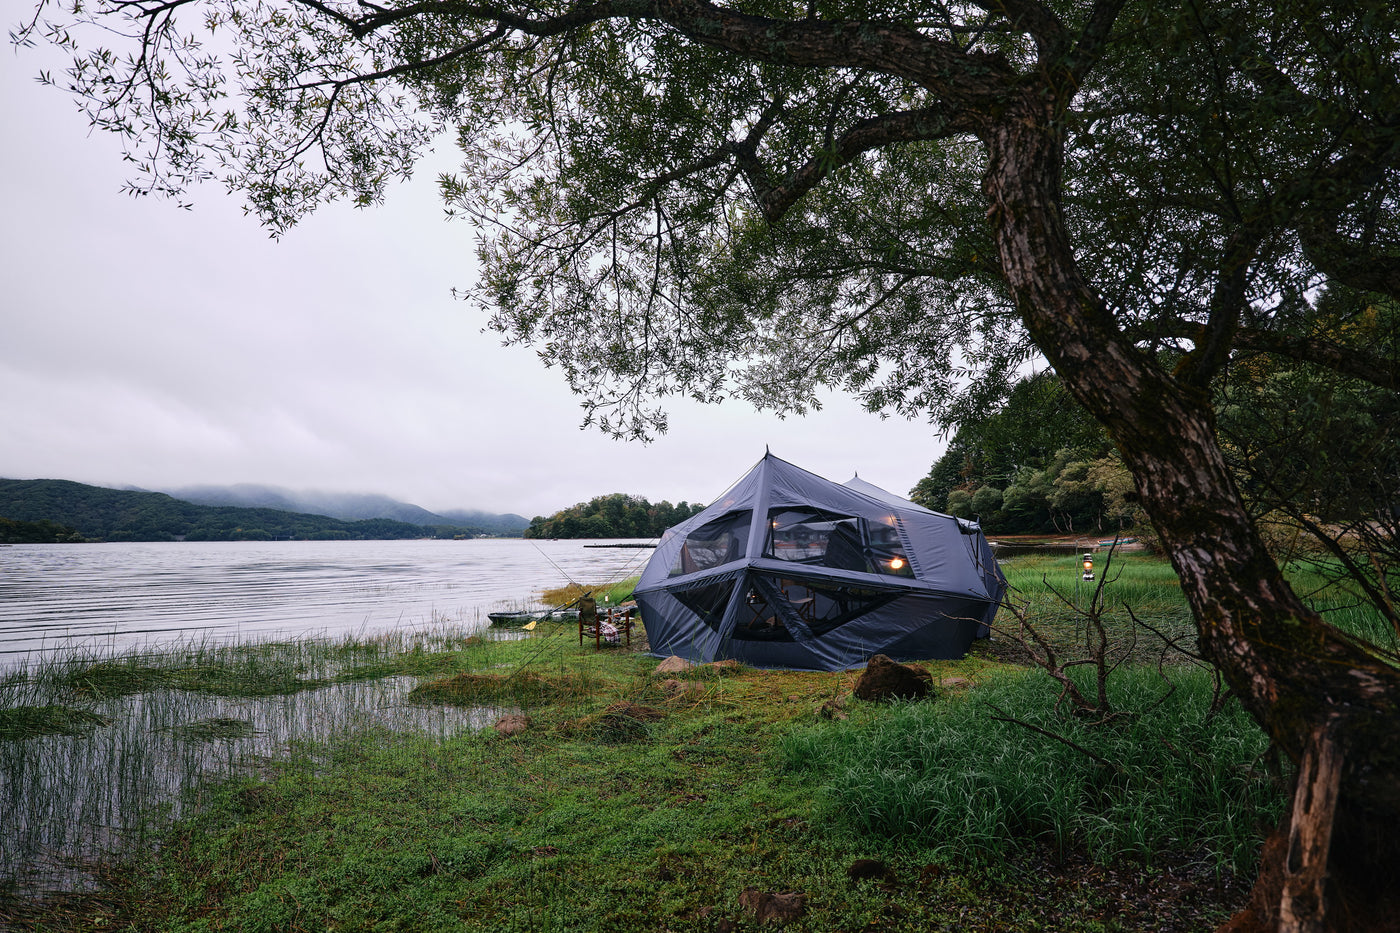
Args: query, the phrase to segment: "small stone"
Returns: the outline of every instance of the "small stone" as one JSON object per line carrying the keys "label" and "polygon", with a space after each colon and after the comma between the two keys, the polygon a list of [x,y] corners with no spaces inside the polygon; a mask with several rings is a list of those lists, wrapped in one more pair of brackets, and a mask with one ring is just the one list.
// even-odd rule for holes
{"label": "small stone", "polygon": [[497,721],[494,726],[498,734],[502,736],[513,736],[525,732],[531,726],[531,721],[528,716],[521,714],[508,714]]}
{"label": "small stone", "polygon": [[847,877],[854,881],[865,880],[877,880],[884,881],[893,879],[893,873],[883,861],[872,859],[857,859],[847,868]]}
{"label": "small stone", "polygon": [[691,662],[677,656],[671,656],[659,663],[653,672],[659,675],[664,674],[675,674],[685,672],[694,666]]}
{"label": "small stone", "polygon": [[751,914],[758,923],[772,922],[783,926],[804,916],[806,895],[799,893],[777,893],[761,892],[754,888],[747,888],[740,894],[739,901],[741,908]]}

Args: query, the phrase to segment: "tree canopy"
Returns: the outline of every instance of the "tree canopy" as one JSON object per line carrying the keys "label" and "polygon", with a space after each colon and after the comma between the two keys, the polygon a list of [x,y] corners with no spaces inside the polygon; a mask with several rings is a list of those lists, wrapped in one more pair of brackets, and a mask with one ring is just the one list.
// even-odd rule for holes
{"label": "tree canopy", "polygon": [[466,289],[507,339],[531,344],[581,394],[589,420],[622,435],[665,428],[659,399],[678,392],[706,401],[733,394],[785,413],[805,411],[821,383],[847,388],[873,406],[955,423],[1005,396],[1022,362],[1040,353],[1114,443],[1194,609],[1203,654],[1218,665],[1252,714],[1299,767],[1301,791],[1259,884],[1251,922],[1280,929],[1338,929],[1389,914],[1373,868],[1396,863],[1400,845],[1367,831],[1400,820],[1400,677],[1391,658],[1330,628],[1291,591],[1264,543],[1217,436],[1216,390],[1246,360],[1262,355],[1394,394],[1400,379],[1394,344],[1342,326],[1316,326],[1309,299],[1323,283],[1400,297],[1400,11],[1388,0],[1152,4],[1143,0],[974,0],[970,2],[694,0],[401,0],[384,4],[340,0],[46,0],[18,40],[50,39],[73,52],[65,84],[99,125],[128,139],[140,190],[182,195],[197,179],[220,178],[276,231],[334,196],[372,204],[440,133],[453,132],[464,153],[461,171],[439,181],[450,208],[481,226],[482,277]]}
{"label": "tree canopy", "polygon": [[981,415],[963,419],[944,454],[911,492],[912,499],[927,507],[966,518],[978,518],[984,530],[991,533],[1060,532],[1113,533],[1131,524],[1121,501],[1116,501],[1111,491],[1126,472],[1110,455],[1112,446],[1103,429],[1069,394],[1053,372],[1046,370],[1023,379],[1014,386],[1005,402]]}
{"label": "tree canopy", "polygon": [[692,505],[684,501],[674,505],[665,500],[655,504],[642,497],[616,493],[582,502],[548,516],[538,516],[532,519],[524,534],[526,538],[658,538],[669,528],[703,510],[703,505]]}

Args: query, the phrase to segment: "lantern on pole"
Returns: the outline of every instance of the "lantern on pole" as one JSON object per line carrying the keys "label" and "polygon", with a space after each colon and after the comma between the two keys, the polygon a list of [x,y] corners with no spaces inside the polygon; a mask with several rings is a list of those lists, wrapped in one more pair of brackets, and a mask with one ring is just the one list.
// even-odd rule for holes
{"label": "lantern on pole", "polygon": [[1084,552],[1082,561],[1083,571],[1082,579],[1085,581],[1091,581],[1095,580],[1093,566],[1093,556],[1091,552]]}

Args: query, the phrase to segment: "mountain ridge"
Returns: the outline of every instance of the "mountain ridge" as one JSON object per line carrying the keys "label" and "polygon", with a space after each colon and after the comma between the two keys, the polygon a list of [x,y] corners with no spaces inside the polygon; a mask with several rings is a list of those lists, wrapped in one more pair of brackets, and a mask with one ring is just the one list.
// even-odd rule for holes
{"label": "mountain ridge", "polygon": [[[384,540],[429,537],[447,538],[487,535],[513,534],[496,522],[493,527],[455,522],[420,509],[422,515],[442,520],[422,524],[383,517],[340,519],[328,515],[264,507],[198,504],[163,492],[93,486],[66,480],[24,480],[0,479],[0,517],[21,522],[53,522],[76,530],[84,538],[117,541],[336,539]],[[520,530],[529,523],[517,516]]]}

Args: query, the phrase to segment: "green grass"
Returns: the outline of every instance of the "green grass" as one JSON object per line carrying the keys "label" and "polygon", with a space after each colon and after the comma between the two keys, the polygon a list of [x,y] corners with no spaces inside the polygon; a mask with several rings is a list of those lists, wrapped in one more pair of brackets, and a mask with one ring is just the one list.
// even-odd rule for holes
{"label": "green grass", "polygon": [[[1188,645],[1193,641],[1194,621],[1175,572],[1166,559],[1141,552],[1114,553],[1110,560],[1106,550],[1095,554],[1096,581],[1087,583],[1081,579],[1082,569],[1079,556],[1030,555],[1007,562],[1003,567],[1010,586],[1007,599],[1024,609],[1037,628],[1059,647],[1069,648],[1084,641],[1085,627],[1082,611],[1097,597],[1104,609],[1104,618],[1110,630],[1126,640],[1134,630],[1128,609],[1170,638],[1185,638]],[[1300,596],[1335,626],[1393,652],[1400,649],[1400,638],[1385,618],[1323,570],[1318,561],[1285,565],[1285,573]],[[1155,660],[1161,641],[1141,631],[1132,656],[1144,662]],[[999,627],[1015,628],[1015,618],[1004,608],[996,619]]]}
{"label": "green grass", "polygon": [[[592,692],[545,699],[530,708],[532,729],[509,739],[487,730],[441,738],[376,730],[324,743],[302,743],[263,768],[261,776],[228,778],[205,790],[203,802],[165,832],[154,855],[110,867],[102,895],[48,903],[27,915],[55,930],[89,924],[108,929],[177,931],[384,930],[578,931],[713,930],[721,917],[751,930],[738,901],[745,888],[806,893],[808,913],[789,930],[1108,930],[1116,908],[1088,886],[1048,887],[1013,854],[998,862],[962,859],[928,828],[913,836],[853,825],[832,808],[829,770],[818,765],[818,735],[858,748],[874,730],[896,734],[915,713],[952,723],[986,690],[1026,678],[984,661],[932,663],[936,676],[970,675],[982,684],[922,706],[849,704],[850,721],[822,725],[819,710],[829,698],[849,695],[854,675],[707,670],[698,691],[669,699],[649,672],[655,661],[619,652],[594,652],[562,637],[510,645],[543,676],[572,681],[586,675]],[[898,882],[881,885],[850,879],[846,872],[856,858],[881,858]],[[808,744],[806,766],[795,763],[794,742]],[[1037,858],[1037,840],[1028,836],[1022,856]]]}
{"label": "green grass", "polygon": [[1282,803],[1280,788],[1260,764],[1269,742],[1238,705],[1210,718],[1211,684],[1204,671],[1173,670],[1170,683],[1151,668],[1128,667],[1112,676],[1109,691],[1118,715],[1097,724],[1053,709],[1058,686],[1039,671],[1008,673],[977,689],[961,704],[906,704],[869,721],[829,723],[792,733],[781,743],[787,769],[823,780],[823,815],[857,832],[927,848],[942,856],[966,862],[1001,862],[1018,850],[1041,842],[1060,852],[1084,849],[1107,863],[1125,857],[1151,863],[1154,853],[1189,850],[1217,865],[1244,871],[1252,869],[1263,829],[1276,823]]}
{"label": "green grass", "polygon": [[[1297,591],[1332,624],[1392,652],[1400,651],[1400,633],[1382,616],[1368,605],[1356,586],[1348,580],[1338,581],[1342,570],[1334,558],[1320,556],[1312,560],[1293,562],[1284,568]],[[1396,586],[1394,570],[1390,574],[1390,586]]]}
{"label": "green grass", "polygon": [[[690,687],[669,692],[644,655],[578,644],[575,626],[543,624],[527,636],[493,640],[447,631],[329,642],[176,646],[163,652],[54,660],[0,679],[0,816],[13,888],[0,894],[0,920],[20,929],[225,930],[709,930],[722,921],[753,929],[738,901],[745,888],[805,893],[808,911],[789,930],[1141,930],[1175,916],[1178,928],[1205,928],[1222,920],[1241,890],[1213,888],[1247,869],[1280,799],[1258,764],[1263,738],[1237,707],[1208,718],[1205,677],[1184,667],[1169,672],[1179,687],[1165,704],[1151,708],[1165,690],[1149,650],[1113,678],[1114,720],[1094,726],[1054,709],[1055,685],[986,653],[926,666],[946,687],[932,703],[873,705],[848,700],[856,675],[707,669],[680,677]],[[1112,637],[1131,640],[1125,603],[1166,630],[1190,630],[1179,587],[1165,562],[1136,554],[1114,560],[1102,596]],[[1083,644],[1083,621],[1044,581],[1074,599],[1078,560],[1027,556],[1007,568],[1034,620],[1066,645]],[[16,873],[36,867],[44,884],[101,877],[101,890],[38,900]],[[846,877],[855,858],[882,858],[894,879],[876,883]],[[488,728],[503,711],[527,714],[529,731],[509,739]],[[1115,899],[1105,882],[1137,877],[1140,891]],[[1063,742],[997,717],[1016,719],[1064,737]]]}

